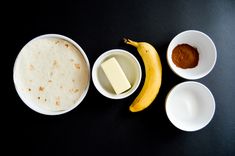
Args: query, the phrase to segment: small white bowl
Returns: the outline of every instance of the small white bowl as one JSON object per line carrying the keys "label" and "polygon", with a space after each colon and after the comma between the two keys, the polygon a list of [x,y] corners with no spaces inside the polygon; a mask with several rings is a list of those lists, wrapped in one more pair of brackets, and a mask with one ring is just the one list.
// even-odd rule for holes
{"label": "small white bowl", "polygon": [[184,131],[196,131],[203,128],[204,127],[210,122],[213,117],[215,110],[215,101],[213,96],[209,89],[207,87],[200,83],[192,81],[187,81],[189,82],[184,82],[177,85],[170,91],[166,98],[165,105],[165,107],[166,113],[169,119],[174,126]]}
{"label": "small white bowl", "polygon": [[[216,48],[213,42],[210,37],[202,32],[194,30],[189,30],[181,33],[174,37],[173,39],[170,43],[167,50],[167,60],[169,65],[173,72],[174,72],[181,77],[186,79],[193,80],[201,78],[207,75],[213,68],[216,62],[217,57],[217,53]],[[193,68],[183,69],[178,67],[173,63],[172,58],[172,52],[175,47],[180,44],[184,44],[184,43],[190,45],[198,49],[199,55],[199,61],[197,66]]]}
{"label": "small white bowl", "polygon": [[[114,99],[120,99],[125,98],[129,96],[136,90],[140,83],[142,75],[142,73],[140,65],[137,59],[130,53],[124,50],[120,49],[114,49],[106,52],[101,55],[95,62],[93,66],[92,73],[92,79],[95,86],[98,91],[103,95],[109,98]],[[117,95],[114,91],[105,74],[101,67],[101,64],[108,59],[113,57],[117,60],[125,74],[131,85],[130,89],[122,93]]]}
{"label": "small white bowl", "polygon": [[[76,42],[69,38],[65,36],[57,34],[45,34],[47,35],[42,35],[35,38],[30,41],[22,48],[17,57],[15,61],[13,72],[13,79],[17,93],[24,103],[33,110],[39,113],[46,115],[58,115],[66,113],[74,109],[75,108],[82,102],[86,95],[88,91],[90,83],[90,66],[89,61],[84,51],[83,50]],[[25,93],[21,86],[22,82],[20,77],[17,76],[20,71],[19,66],[20,61],[21,63],[21,59],[23,49],[30,45],[33,42],[37,41],[41,39],[47,39],[50,38],[54,38],[60,40],[64,40],[70,43],[74,46],[78,52],[79,58],[80,61],[84,62],[84,66],[81,65],[82,71],[87,71],[78,75],[77,76],[81,79],[86,80],[87,83],[81,85],[85,85],[83,89],[79,91],[81,94],[79,98],[75,100],[73,104],[66,109],[56,111],[52,110],[46,109],[36,104],[35,100],[32,100],[29,94],[30,93]],[[41,75],[42,78],[46,77],[46,75]],[[34,50],[35,53],[31,55],[34,55],[38,53]],[[45,60],[47,60],[47,57],[45,57]],[[30,61],[32,60],[27,60]],[[47,67],[49,66],[44,66]]]}

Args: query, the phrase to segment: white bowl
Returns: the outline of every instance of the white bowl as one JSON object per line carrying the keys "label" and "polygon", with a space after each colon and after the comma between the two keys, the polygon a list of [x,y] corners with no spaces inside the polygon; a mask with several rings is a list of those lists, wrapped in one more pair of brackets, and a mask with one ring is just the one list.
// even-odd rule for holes
{"label": "white bowl", "polygon": [[[46,115],[57,115],[66,113],[72,110],[80,104],[86,95],[87,94],[90,83],[90,65],[87,57],[85,53],[81,47],[75,42],[71,39],[67,37],[61,35],[55,34],[45,34],[47,35],[42,35],[33,39],[30,41],[22,48],[15,61],[13,72],[13,78],[16,90],[18,94],[24,103],[33,110],[39,113]],[[41,61],[41,59],[34,59],[34,61],[30,60],[31,59],[22,61],[23,50],[25,52],[24,48],[26,48],[30,55],[36,55],[40,53],[38,49],[40,49],[40,47],[36,48],[33,48],[37,50],[33,50],[29,48],[28,49],[25,47],[30,47],[31,43],[36,43],[38,44],[37,40],[49,39],[51,39],[50,38],[59,40],[58,43],[61,41],[65,45],[63,46],[67,46],[69,45],[64,43],[68,43],[72,45],[72,46],[68,48],[72,48],[75,49],[75,53],[73,53],[79,62],[83,62],[81,64],[81,69],[79,74],[77,71],[76,77],[77,75],[80,82],[80,79],[85,79],[85,84],[80,84],[80,83],[76,81],[77,86],[82,86],[78,92],[77,91],[75,92],[80,96],[75,98],[77,99],[73,101],[70,106],[66,107],[68,109],[59,110],[45,109],[45,106],[42,107],[35,99],[36,98],[32,99],[32,95],[31,95],[25,91],[22,86],[23,82],[25,82],[25,79],[18,75],[20,74],[22,69],[20,63],[21,65],[23,61],[25,65],[26,64],[31,61],[33,63],[39,61]],[[36,78],[37,81],[40,81],[40,79],[45,79],[43,78],[48,77],[49,72],[48,74],[41,74],[39,79],[39,77]],[[67,85],[66,81],[61,82],[55,81],[55,83]],[[50,53],[48,53],[48,55],[43,58],[48,61],[49,55],[54,56]],[[46,69],[49,67],[42,63],[41,66],[44,66],[44,69]],[[62,66],[64,61],[69,61],[67,60],[62,60],[60,65]],[[49,98],[51,97],[50,93],[53,93],[51,92],[47,93]],[[66,79],[69,74],[72,74],[70,73],[67,75],[63,75]],[[45,88],[46,88],[50,85],[45,84]],[[53,94],[55,92],[59,89],[54,89]],[[71,69],[68,67],[64,67],[64,69]],[[49,103],[50,105],[52,102],[51,98]],[[47,83],[52,82],[50,79]],[[75,55],[76,53],[77,51],[79,55]],[[72,97],[68,94],[68,98]],[[63,54],[62,59],[64,59],[64,55]],[[48,48],[48,45],[44,46]],[[41,100],[43,98],[37,98]],[[56,41],[55,44],[57,44]],[[51,43],[49,46],[50,47]],[[36,84],[31,84],[34,85]],[[30,88],[29,91],[31,90]]]}
{"label": "white bowl", "polygon": [[[169,65],[173,72],[174,72],[181,77],[186,79],[193,80],[201,78],[207,75],[213,68],[216,62],[217,57],[217,53],[216,48],[213,42],[209,36],[199,31],[193,30],[189,30],[181,33],[174,37],[173,39],[170,43],[167,50],[167,60]],[[183,69],[178,67],[173,63],[172,58],[172,52],[175,47],[180,44],[184,44],[184,43],[188,44],[198,49],[199,55],[199,61],[197,66],[193,68]]]}
{"label": "white bowl", "polygon": [[[124,50],[120,49],[114,49],[106,52],[101,55],[95,62],[93,66],[92,73],[92,79],[95,86],[98,91],[103,95],[109,98],[114,99],[120,99],[125,98],[129,96],[136,90],[140,83],[142,74],[141,68],[139,63],[135,57],[130,53]],[[113,89],[100,65],[105,61],[111,57],[115,57],[116,61],[117,60],[125,74],[131,85],[130,89],[120,94],[116,94]]]}
{"label": "white bowl", "polygon": [[174,126],[182,130],[187,131],[195,131],[203,128],[204,127],[210,122],[213,117],[215,110],[215,101],[213,96],[209,89],[207,87],[200,83],[192,81],[187,81],[189,82],[184,82],[177,85],[170,91],[166,98],[165,105],[166,113],[169,119]]}

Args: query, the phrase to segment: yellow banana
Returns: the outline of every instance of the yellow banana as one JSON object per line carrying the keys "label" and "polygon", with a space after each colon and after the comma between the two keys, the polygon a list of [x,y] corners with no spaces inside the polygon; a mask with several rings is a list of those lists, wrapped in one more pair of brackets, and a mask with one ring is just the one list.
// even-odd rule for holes
{"label": "yellow banana", "polygon": [[140,55],[143,60],[145,68],[145,81],[142,89],[139,94],[130,106],[129,108],[131,112],[136,112],[141,111],[149,106],[153,101],[156,97],[160,89],[161,84],[162,80],[162,67],[160,58],[157,52],[153,46],[148,43],[144,42],[136,42],[129,39],[124,39],[124,42],[133,46],[136,47]]}

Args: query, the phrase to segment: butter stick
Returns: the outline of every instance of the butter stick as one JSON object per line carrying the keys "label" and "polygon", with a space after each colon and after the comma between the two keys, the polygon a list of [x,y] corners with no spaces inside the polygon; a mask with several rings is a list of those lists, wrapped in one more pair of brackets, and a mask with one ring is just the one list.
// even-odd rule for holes
{"label": "butter stick", "polygon": [[113,57],[100,64],[105,74],[114,90],[116,94],[119,94],[124,92],[130,88],[131,88],[131,85],[122,69],[117,60]]}

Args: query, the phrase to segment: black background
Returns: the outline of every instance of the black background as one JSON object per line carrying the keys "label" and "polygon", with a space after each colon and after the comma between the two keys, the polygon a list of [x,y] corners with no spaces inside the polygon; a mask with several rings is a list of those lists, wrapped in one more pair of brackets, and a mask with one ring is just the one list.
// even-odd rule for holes
{"label": "black background", "polygon": [[[102,0],[98,1],[86,0],[78,0],[76,1],[36,1],[15,3],[10,1],[8,5],[1,5],[7,10],[3,15],[5,20],[4,25],[9,28],[8,35],[10,44],[4,53],[8,62],[4,67],[7,71],[7,96],[8,102],[3,103],[8,107],[2,111],[4,124],[3,129],[7,130],[2,135],[8,154],[15,152],[19,155],[23,154],[40,155],[159,155],[235,155],[235,84],[235,50],[235,1],[221,0],[199,1],[185,0],[165,1],[155,0],[124,0]],[[85,51],[92,67],[99,55],[108,50],[118,48],[128,50],[138,58],[144,71],[142,60],[135,49],[123,43],[122,38],[127,37],[134,40],[148,42],[155,46],[161,58],[163,67],[163,81],[160,93],[150,107],[140,113],[129,113],[128,107],[140,91],[141,87],[130,97],[120,100],[113,100],[103,97],[95,88],[92,81],[86,98],[77,108],[66,114],[57,116],[47,116],[34,112],[21,101],[15,90],[12,77],[14,61],[21,48],[31,39],[40,35],[50,33],[57,33],[71,38],[79,44]],[[169,68],[166,61],[166,53],[167,47],[173,37],[183,31],[191,29],[202,31],[211,37],[217,48],[217,62],[211,73],[202,79],[196,80],[206,85],[214,95],[216,103],[216,111],[214,117],[208,126],[198,131],[189,133],[177,129],[169,122],[164,109],[165,98],[170,89],[177,84],[186,80],[178,77]]]}

